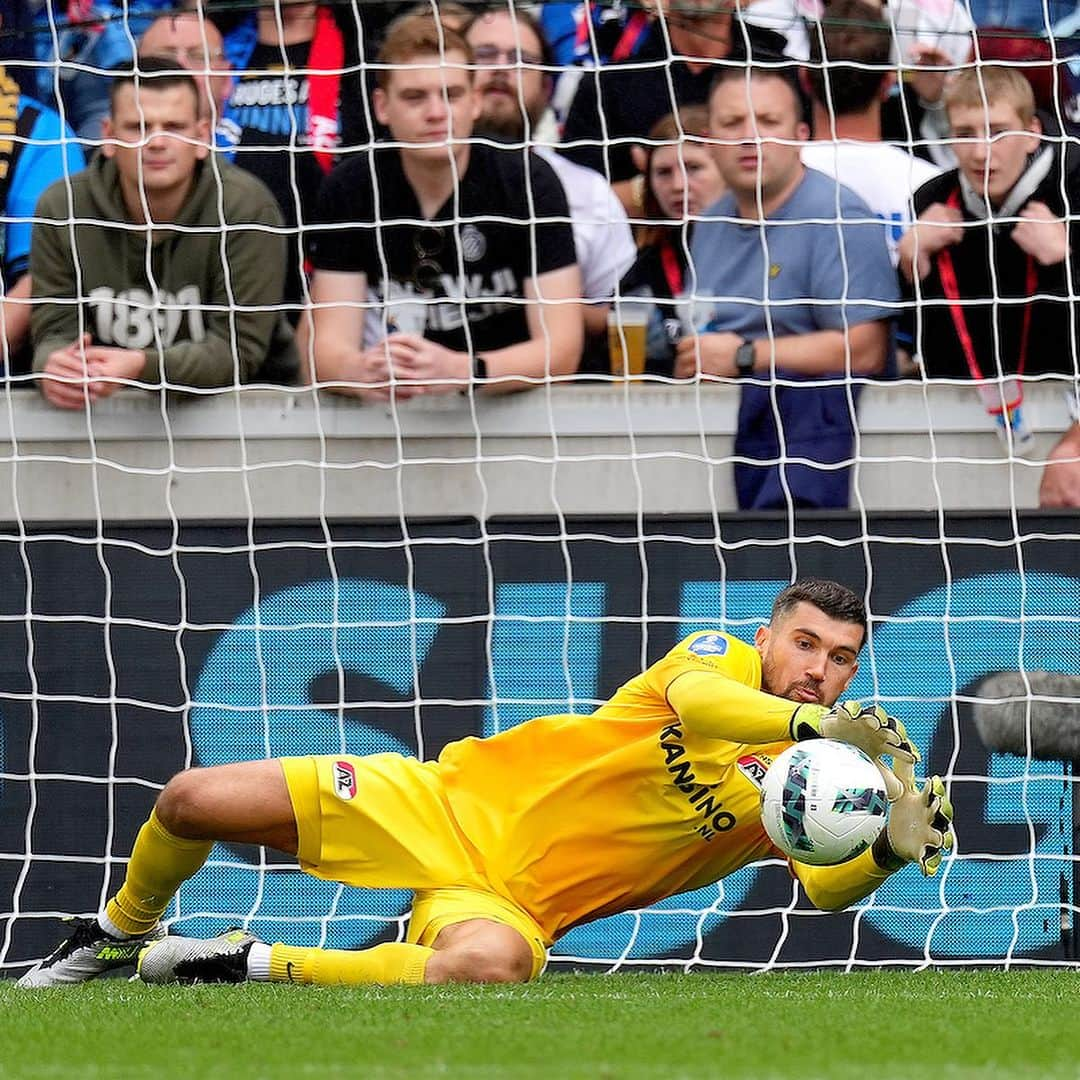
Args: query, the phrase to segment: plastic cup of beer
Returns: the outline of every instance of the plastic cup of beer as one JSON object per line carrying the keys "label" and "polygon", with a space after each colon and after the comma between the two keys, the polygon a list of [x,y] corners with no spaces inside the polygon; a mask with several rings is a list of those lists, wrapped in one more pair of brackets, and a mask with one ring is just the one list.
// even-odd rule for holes
{"label": "plastic cup of beer", "polygon": [[621,300],[613,302],[609,315],[608,330],[610,369],[612,375],[622,378],[641,378],[645,370],[647,329],[651,304],[643,302]]}

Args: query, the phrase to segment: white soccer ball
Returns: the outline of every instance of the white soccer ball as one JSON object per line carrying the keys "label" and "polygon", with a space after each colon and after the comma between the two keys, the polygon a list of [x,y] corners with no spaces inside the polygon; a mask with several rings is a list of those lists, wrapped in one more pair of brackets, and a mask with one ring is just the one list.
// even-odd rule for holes
{"label": "white soccer ball", "polygon": [[871,759],[858,748],[835,740],[819,739],[797,743],[780,754],[769,766],[762,785],[761,804],[763,825],[773,844],[795,861],[814,865],[833,865],[853,858],[872,844],[886,824],[888,804],[883,778]]}

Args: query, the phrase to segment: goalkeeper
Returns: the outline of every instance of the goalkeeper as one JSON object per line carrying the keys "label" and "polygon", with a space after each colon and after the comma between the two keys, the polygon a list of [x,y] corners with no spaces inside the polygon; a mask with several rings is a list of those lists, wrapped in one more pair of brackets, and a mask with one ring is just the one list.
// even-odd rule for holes
{"label": "goalkeeper", "polygon": [[[880,762],[892,803],[887,827],[870,850],[831,868],[790,863],[814,905],[837,910],[867,895],[907,862],[932,875],[951,842],[951,807],[937,777],[919,788],[912,771],[918,755],[901,724],[877,708],[833,707],[854,676],[866,631],[866,610],[857,595],[831,581],[805,580],[784,589],[775,600],[770,623],[758,629],[753,647],[718,631],[692,634],[588,716],[542,716],[491,738],[451,742],[433,763],[393,754],[285,758],[186,770],[167,783],[135,841],[126,880],[96,919],[77,919],[71,936],[19,981],[29,988],[81,982],[136,960],[146,982],[269,981],[333,984],[526,981],[543,971],[548,946],[574,926],[706,885],[755,860],[779,856],[762,829],[758,784],[765,765],[795,740],[832,737],[858,746],[876,760],[891,755],[895,773]],[[239,929],[206,941],[166,935],[159,922],[178,887],[204,864],[215,841],[266,845],[297,856],[307,874],[356,886],[408,888],[416,891],[406,940],[352,952],[264,943]]]}

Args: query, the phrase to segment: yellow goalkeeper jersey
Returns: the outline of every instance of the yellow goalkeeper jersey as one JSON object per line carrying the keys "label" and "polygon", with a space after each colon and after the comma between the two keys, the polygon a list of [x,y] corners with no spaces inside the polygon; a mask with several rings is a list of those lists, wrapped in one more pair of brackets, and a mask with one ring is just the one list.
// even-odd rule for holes
{"label": "yellow goalkeeper jersey", "polygon": [[[765,835],[760,816],[760,783],[769,762],[792,742],[787,732],[796,703],[761,692],[761,662],[757,650],[719,631],[691,634],[659,661],[624,685],[591,715],[542,716],[486,739],[469,738],[447,745],[438,761],[449,803],[462,832],[480,854],[492,884],[530,914],[552,942],[576,925],[712,883],[751,861],[782,856]],[[865,853],[842,867],[814,868],[792,864],[818,906],[837,907],[867,893],[887,875]]]}

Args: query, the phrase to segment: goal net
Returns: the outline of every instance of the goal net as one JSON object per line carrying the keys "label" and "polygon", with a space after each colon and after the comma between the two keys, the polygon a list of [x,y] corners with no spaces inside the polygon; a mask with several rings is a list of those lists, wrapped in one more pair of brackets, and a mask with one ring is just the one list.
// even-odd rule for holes
{"label": "goal net", "polygon": [[[1072,962],[1077,901],[1073,763],[999,751],[981,741],[975,715],[1011,708],[1023,727],[1034,705],[1075,712],[1075,702],[1033,686],[1011,699],[981,697],[980,681],[997,672],[1080,673],[1080,531],[1074,514],[1038,510],[1038,482],[1047,454],[1070,422],[1064,398],[1077,396],[1075,357],[1072,377],[1028,379],[1027,411],[1036,446],[1025,458],[999,439],[977,395],[963,379],[932,386],[916,374],[887,384],[864,379],[855,447],[850,511],[736,511],[732,481],[738,388],[732,381],[556,380],[504,399],[455,394],[417,403],[360,404],[308,387],[210,390],[184,402],[136,388],[69,414],[45,405],[27,377],[11,377],[4,388],[0,559],[0,974],[15,976],[55,944],[59,916],[93,914],[120,883],[135,834],[164,783],[181,768],[282,755],[395,751],[431,759],[451,740],[503,731],[536,715],[589,712],[693,629],[721,629],[750,642],[780,588],[801,576],[837,578],[865,598],[872,626],[850,697],[878,701],[903,721],[923,755],[923,771],[944,777],[956,811],[957,847],[931,880],[909,867],[848,912],[815,912],[779,860],[749,866],[717,884],[573,930],[553,946],[552,961],[606,971],[636,965],[736,969]],[[363,891],[313,879],[270,850],[218,844],[205,868],[183,886],[166,915],[174,931],[204,936],[240,923],[267,940],[352,949],[403,937],[411,898],[402,891]],[[53,56],[55,85],[93,62]],[[1067,68],[1064,37],[1049,44],[1057,70]],[[762,3],[761,21],[777,26],[782,4]],[[594,41],[604,10],[596,7],[582,40]]]}

